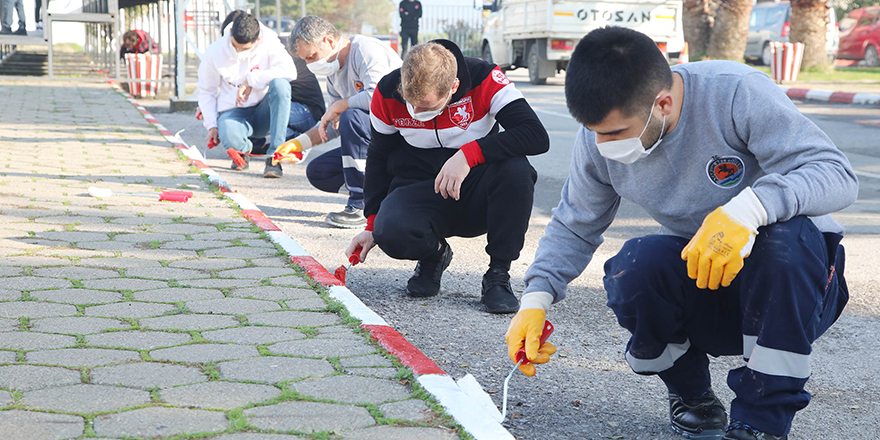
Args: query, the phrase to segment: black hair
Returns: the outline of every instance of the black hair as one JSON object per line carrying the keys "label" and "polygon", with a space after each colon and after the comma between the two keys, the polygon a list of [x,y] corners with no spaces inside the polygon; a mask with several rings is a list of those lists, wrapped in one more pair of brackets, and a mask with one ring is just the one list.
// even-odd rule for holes
{"label": "black hair", "polygon": [[566,68],[565,93],[567,107],[574,118],[584,126],[600,124],[615,108],[627,117],[646,112],[652,100],[662,90],[672,88],[672,74],[668,62],[654,41],[642,33],[626,28],[609,26],[591,31],[577,45]]}
{"label": "black hair", "polygon": [[260,28],[258,20],[252,14],[241,14],[233,20],[233,24],[230,33],[237,43],[242,44],[249,44],[255,42],[259,35]]}
{"label": "black hair", "polygon": [[225,28],[237,18],[242,15],[246,14],[246,12],[240,9],[236,9],[229,13],[226,17],[222,23],[220,27],[220,35],[223,36]]}

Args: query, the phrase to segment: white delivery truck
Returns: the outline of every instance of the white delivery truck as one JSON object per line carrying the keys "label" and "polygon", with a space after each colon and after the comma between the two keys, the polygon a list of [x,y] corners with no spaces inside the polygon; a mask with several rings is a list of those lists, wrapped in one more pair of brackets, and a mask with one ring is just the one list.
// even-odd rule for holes
{"label": "white delivery truck", "polygon": [[558,72],[565,69],[575,46],[580,39],[593,29],[606,26],[619,26],[631,28],[650,36],[669,57],[677,57],[684,47],[681,0],[618,0],[606,2],[562,0],[485,0],[483,8],[489,12],[485,19],[482,37],[482,59],[495,63],[505,69],[527,67],[531,84],[543,84]]}

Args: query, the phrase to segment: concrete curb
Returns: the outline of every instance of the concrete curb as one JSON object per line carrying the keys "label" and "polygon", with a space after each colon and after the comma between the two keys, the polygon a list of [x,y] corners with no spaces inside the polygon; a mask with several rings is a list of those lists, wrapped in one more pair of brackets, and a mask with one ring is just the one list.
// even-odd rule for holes
{"label": "concrete curb", "polygon": [[876,105],[880,104],[880,94],[855,93],[839,92],[834,92],[818,90],[795,88],[780,86],[787,96],[794,99],[804,99],[831,102],[870,105]]}
{"label": "concrete curb", "polygon": [[168,141],[189,158],[191,163],[241,209],[242,214],[262,230],[289,255],[290,261],[304,269],[315,281],[329,288],[329,296],[344,305],[351,316],[361,321],[361,326],[385,349],[413,371],[420,385],[433,395],[446,410],[463,428],[477,440],[514,440],[513,436],[494,418],[461,389],[451,377],[368,307],[341,282],[273,222],[243,195],[233,190],[225,180],[204,163],[204,157],[195,146],[187,146],[183,140],[169,131],[129,94],[114,82],[108,81],[115,90],[121,94],[138,109],[148,122],[155,126]]}

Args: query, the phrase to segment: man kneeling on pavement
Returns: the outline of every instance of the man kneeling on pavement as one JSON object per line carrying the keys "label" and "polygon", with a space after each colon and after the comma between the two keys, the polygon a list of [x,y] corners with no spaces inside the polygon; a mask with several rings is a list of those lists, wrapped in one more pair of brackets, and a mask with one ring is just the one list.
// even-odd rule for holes
{"label": "man kneeling on pavement", "polygon": [[[566,72],[565,93],[569,111],[582,126],[576,137],[570,171],[560,199],[524,280],[526,285],[519,313],[511,321],[506,337],[511,360],[522,347],[533,364],[547,362],[555,347],[539,341],[550,305],[565,298],[567,285],[585,269],[625,197],[641,206],[662,225],[659,234],[630,239],[604,266],[608,305],[631,335],[624,356],[635,373],[658,376],[667,386],[672,430],[688,438],[736,440],[786,440],[795,413],[808,405],[811,395],[803,389],[810,375],[811,344],[835,322],[849,298],[844,277],[843,227],[828,215],[854,202],[859,186],[848,159],[816,125],[803,115],[766,74],[734,61],[707,61],[670,67],[652,39],[631,29],[609,27],[592,31],[576,46]],[[711,388],[708,355],[741,355],[746,364],[730,371],[726,381],[736,396],[730,406],[730,422],[724,407]],[[527,376],[536,374],[532,364],[520,367]]]}
{"label": "man kneeling on pavement", "polygon": [[[372,140],[368,151],[365,182],[365,214],[368,220],[367,229],[354,237],[346,253],[352,255],[360,248],[362,262],[375,244],[392,258],[418,260],[414,275],[407,282],[406,293],[412,297],[429,297],[439,294],[442,272],[449,266],[453,253],[445,238],[452,236],[471,237],[488,234],[489,268],[482,280],[482,302],[490,313],[511,313],[517,310],[518,302],[511,289],[508,272],[512,261],[518,258],[523,245],[532,207],[534,186],[537,175],[525,156],[545,153],[549,148],[549,138],[542,124],[522,95],[496,65],[463,55],[455,44],[446,40],[437,40],[411,48],[401,68],[393,71],[379,82],[371,104]],[[499,124],[506,130],[499,133]]]}

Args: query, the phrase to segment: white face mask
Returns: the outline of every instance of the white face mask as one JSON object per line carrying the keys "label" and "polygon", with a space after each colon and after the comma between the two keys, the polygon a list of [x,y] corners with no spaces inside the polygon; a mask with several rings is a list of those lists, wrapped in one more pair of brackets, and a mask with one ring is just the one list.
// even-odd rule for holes
{"label": "white face mask", "polygon": [[240,62],[249,58],[252,52],[252,49],[247,49],[249,50],[245,50],[238,52],[237,53],[237,58]]}
{"label": "white face mask", "polygon": [[[652,115],[649,115],[648,121],[638,137],[604,142],[596,144],[600,153],[603,157],[626,164],[630,164],[640,159],[648,156],[661,143],[665,126],[666,115],[663,116],[661,134],[657,141],[648,150],[644,147],[641,141],[641,137],[647,129],[652,119]],[[659,98],[659,94],[654,101]]]}
{"label": "white face mask", "polygon": [[451,90],[445,104],[438,109],[416,113],[414,108],[410,102],[406,101],[406,106],[411,116],[415,119],[422,122],[426,122],[431,120],[443,113],[451,99]]}
{"label": "white face mask", "polygon": [[325,58],[307,64],[307,68],[314,74],[328,76],[334,74],[339,71],[340,67],[338,56],[331,63],[327,59],[333,56],[332,47],[331,45],[331,53]]}

